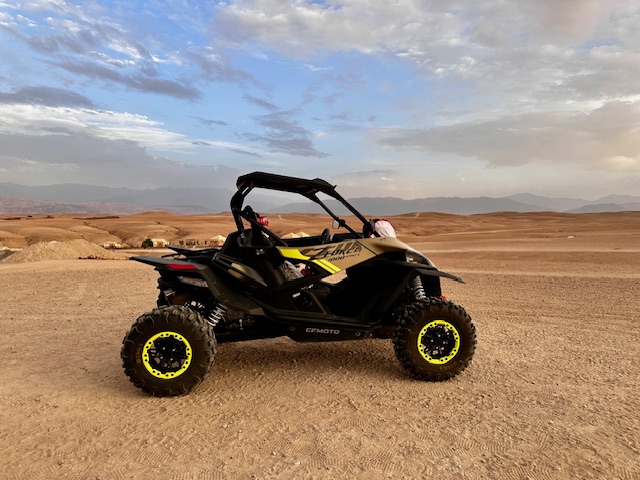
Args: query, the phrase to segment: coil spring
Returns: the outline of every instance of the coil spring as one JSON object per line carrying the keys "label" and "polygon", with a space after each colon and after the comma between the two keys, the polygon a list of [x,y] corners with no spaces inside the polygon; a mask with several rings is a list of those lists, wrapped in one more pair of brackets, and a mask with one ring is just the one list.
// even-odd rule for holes
{"label": "coil spring", "polygon": [[411,282],[411,287],[413,291],[415,298],[419,300],[423,300],[427,298],[420,276],[416,276]]}
{"label": "coil spring", "polygon": [[227,307],[220,303],[217,303],[215,307],[209,314],[207,318],[207,322],[213,327],[217,326],[219,322],[223,320],[227,312]]}

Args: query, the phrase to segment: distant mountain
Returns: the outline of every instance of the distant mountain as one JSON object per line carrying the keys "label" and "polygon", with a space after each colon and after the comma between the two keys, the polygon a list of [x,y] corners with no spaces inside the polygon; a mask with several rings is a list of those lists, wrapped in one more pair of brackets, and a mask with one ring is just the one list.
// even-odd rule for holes
{"label": "distant mountain", "polygon": [[[350,203],[363,214],[379,216],[428,211],[433,212],[457,214],[463,215],[501,211],[527,212],[540,211],[540,207],[519,202],[505,198],[498,199],[489,197],[464,198],[456,197],[441,197],[407,200],[391,197],[370,198],[369,197],[348,199]],[[308,202],[302,202],[285,205],[270,213],[323,213],[322,209],[314,203]],[[349,211],[334,199],[326,202],[328,207],[335,213],[339,215],[346,215]]]}
{"label": "distant mountain", "polygon": [[621,195],[614,194],[598,199],[590,203],[595,204],[605,203],[622,204],[640,202],[640,196],[626,195]]}
{"label": "distant mountain", "polygon": [[[176,213],[216,213],[229,211],[229,203],[234,191],[220,188],[188,188],[166,187],[142,190],[75,184],[67,184],[40,186],[27,186],[10,183],[0,183],[0,198],[48,203],[52,204],[52,208],[61,208],[60,214],[71,208],[74,214],[85,208],[87,213],[94,212],[95,203],[121,204],[126,211],[104,213],[126,213],[135,210],[164,210]],[[280,198],[259,193],[251,196],[257,209],[267,211],[287,202]],[[30,208],[37,208],[26,213],[50,213],[39,211],[48,207],[33,204]],[[9,208],[0,204],[0,211],[16,211]],[[137,209],[130,206],[139,206],[144,208]]]}
{"label": "distant mountain", "polygon": [[108,214],[135,214],[150,210],[142,206],[104,202],[45,202],[30,200],[0,197],[0,212],[14,213],[19,214],[68,214],[85,213]]}
{"label": "distant mountain", "polygon": [[[229,203],[234,191],[221,188],[189,188],[167,187],[142,190],[74,184],[39,186],[27,186],[10,183],[0,183],[0,212],[29,213],[117,213],[128,214],[152,210],[161,210],[184,214],[229,212]],[[348,200],[366,216],[382,216],[424,211],[466,215],[504,211],[515,212],[547,211],[581,213],[609,211],[640,210],[640,196],[624,195],[610,195],[594,201],[560,197],[551,198],[525,193],[500,198],[486,197],[463,198],[459,197],[436,197],[407,200],[393,197],[362,197]],[[248,201],[255,211],[263,213],[324,213],[317,205],[311,202],[287,203],[289,199],[260,192],[250,194]],[[327,204],[336,214],[343,215],[348,212],[339,202],[331,200]]]}
{"label": "distant mountain", "polygon": [[39,186],[28,186],[11,183],[0,183],[0,196],[7,198],[15,198],[47,202],[98,202],[103,201],[110,202],[119,197],[125,196],[132,193],[145,191],[123,188],[117,188],[79,184],[63,184]]}
{"label": "distant mountain", "polygon": [[640,211],[640,202],[633,202],[631,203],[625,203],[621,204],[611,203],[599,203],[587,205],[579,208],[570,210],[565,213],[599,213],[610,212],[633,211]]}
{"label": "distant mountain", "polygon": [[524,193],[503,197],[519,202],[531,205],[535,205],[541,207],[538,211],[548,210],[549,211],[557,211],[561,212],[582,207],[591,203],[587,200],[561,197],[546,197],[525,193]]}

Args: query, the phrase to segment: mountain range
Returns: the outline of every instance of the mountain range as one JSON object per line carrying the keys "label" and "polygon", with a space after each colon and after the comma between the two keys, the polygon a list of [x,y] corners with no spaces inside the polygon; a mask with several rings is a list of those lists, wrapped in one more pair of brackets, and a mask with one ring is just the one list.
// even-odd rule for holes
{"label": "mountain range", "polygon": [[[11,183],[0,183],[0,212],[28,214],[79,213],[108,213],[133,214],[151,210],[162,210],[182,214],[216,213],[229,211],[229,201],[234,191],[221,188],[184,188],[166,187],[142,190],[73,184],[38,186],[28,186]],[[611,195],[592,201],[576,198],[548,197],[523,193],[504,197],[432,197],[408,200],[392,197],[361,197],[348,200],[365,215],[393,215],[415,212],[435,212],[464,215],[507,211],[512,212],[548,211],[574,213],[586,213],[632,211],[640,211],[640,196],[626,195]],[[254,210],[264,213],[322,213],[320,207],[311,202],[290,203],[290,198],[260,193],[251,193],[248,199]],[[336,214],[343,215],[347,210],[336,201],[330,200],[326,203]]]}

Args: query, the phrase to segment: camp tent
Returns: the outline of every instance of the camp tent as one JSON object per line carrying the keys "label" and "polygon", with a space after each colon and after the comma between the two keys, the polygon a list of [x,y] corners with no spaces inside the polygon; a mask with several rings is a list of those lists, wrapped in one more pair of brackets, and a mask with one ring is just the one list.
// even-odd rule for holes
{"label": "camp tent", "polygon": [[169,243],[166,239],[160,238],[152,238],[150,239],[152,243],[154,248],[163,247],[164,247]]}
{"label": "camp tent", "polygon": [[217,247],[219,247],[223,245],[226,240],[226,237],[218,234],[210,238],[208,243],[212,246]]}

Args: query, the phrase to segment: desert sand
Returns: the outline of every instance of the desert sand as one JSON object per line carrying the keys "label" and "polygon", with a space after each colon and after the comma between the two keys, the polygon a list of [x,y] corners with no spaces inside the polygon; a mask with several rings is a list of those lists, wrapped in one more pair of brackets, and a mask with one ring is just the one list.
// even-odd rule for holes
{"label": "desert sand", "polygon": [[[437,384],[412,380],[400,367],[389,340],[365,340],[357,342],[300,344],[285,338],[220,345],[210,375],[194,391],[183,397],[153,398],[136,389],[124,375],[119,357],[122,338],[138,315],[153,308],[157,292],[154,268],[126,260],[46,260],[24,263],[0,263],[0,348],[3,367],[0,385],[0,477],[10,479],[129,479],[341,478],[640,479],[640,212],[590,215],[534,214],[496,214],[465,217],[431,214],[415,214],[392,218],[401,239],[429,255],[441,269],[464,277],[466,285],[443,280],[444,295],[467,308],[478,329],[478,345],[472,365],[457,378]],[[221,234],[229,216],[214,225],[213,219],[170,216],[157,213],[110,220],[83,220],[81,229],[69,219],[0,220],[0,234],[20,248],[40,240],[138,240],[147,236],[150,224],[176,239]],[[279,232],[304,230],[319,234],[326,220],[312,216],[283,216]]]}

